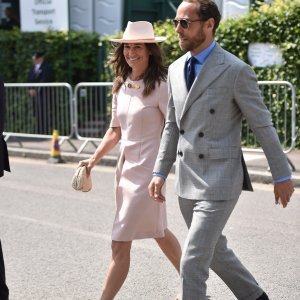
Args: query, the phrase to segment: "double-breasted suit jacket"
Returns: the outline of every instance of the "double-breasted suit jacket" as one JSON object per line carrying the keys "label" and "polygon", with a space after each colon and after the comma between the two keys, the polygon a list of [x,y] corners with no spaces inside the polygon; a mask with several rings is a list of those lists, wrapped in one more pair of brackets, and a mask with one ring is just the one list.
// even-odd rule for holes
{"label": "double-breasted suit jacket", "polygon": [[168,79],[169,91],[169,99],[167,117],[159,152],[154,169],[156,171],[167,175],[176,160],[176,191],[179,196],[186,199],[221,200],[228,200],[238,197],[242,189],[252,190],[246,166],[243,161],[241,147],[241,129],[243,116],[247,119],[248,123],[256,136],[266,155],[274,179],[282,178],[291,175],[286,157],[282,151],[278,137],[272,123],[270,114],[263,102],[254,71],[245,63],[216,44],[212,52],[202,67],[189,92],[186,87],[184,72],[187,54],[183,55],[170,66]]}

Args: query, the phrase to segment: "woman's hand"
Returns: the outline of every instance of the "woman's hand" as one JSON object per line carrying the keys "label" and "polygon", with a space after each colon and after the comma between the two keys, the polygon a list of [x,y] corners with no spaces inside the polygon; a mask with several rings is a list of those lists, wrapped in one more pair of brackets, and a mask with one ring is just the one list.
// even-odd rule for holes
{"label": "woman's hand", "polygon": [[83,160],[79,162],[77,168],[83,166],[87,167],[86,168],[87,177],[88,176],[90,176],[91,171],[93,167],[94,167],[96,163],[95,159],[91,158],[89,159]]}

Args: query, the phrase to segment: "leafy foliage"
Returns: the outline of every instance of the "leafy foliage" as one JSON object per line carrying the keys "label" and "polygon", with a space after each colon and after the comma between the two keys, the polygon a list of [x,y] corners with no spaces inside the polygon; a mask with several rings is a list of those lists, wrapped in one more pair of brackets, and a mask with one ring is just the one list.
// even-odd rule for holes
{"label": "leafy foliage", "polygon": [[[27,74],[31,64],[31,51],[43,47],[47,53],[47,59],[52,65],[56,82],[67,82],[74,84],[80,82],[113,81],[112,71],[107,62],[113,46],[109,41],[109,37],[103,37],[99,40],[98,34],[92,33],[75,32],[65,33],[58,32],[36,33],[21,32],[16,29],[11,31],[0,31],[0,72],[4,77],[6,82],[26,82]],[[300,28],[299,24],[300,14],[300,0],[276,0],[271,4],[256,4],[247,16],[237,19],[231,19],[221,22],[215,37],[222,47],[237,56],[245,62],[249,63],[247,55],[248,47],[251,43],[259,42],[276,44],[281,49],[284,61],[282,65],[262,68],[253,67],[259,80],[283,80],[291,82],[296,88],[296,102],[300,101],[300,59],[299,55],[300,43]],[[166,36],[167,40],[162,45],[166,64],[168,65],[183,54],[179,47],[177,35],[170,20],[155,23],[155,31],[157,36]],[[285,108],[285,101],[281,100],[276,104],[282,112],[291,110],[290,104]],[[275,124],[279,128],[284,128],[284,114],[280,114],[280,121]],[[289,139],[292,138],[280,130],[279,135]],[[299,136],[299,121],[298,121],[296,130]],[[299,138],[295,146],[300,147]],[[123,33],[118,33],[115,37],[120,37]],[[299,112],[297,110],[297,120],[299,120]],[[275,107],[270,106],[272,113]]]}
{"label": "leafy foliage", "polygon": [[[279,66],[272,66],[263,68],[253,67],[257,75],[258,80],[288,81],[293,84],[296,89],[296,104],[300,99],[300,59],[299,55],[300,43],[300,29],[299,25],[300,9],[300,0],[294,0],[288,1],[280,0],[275,0],[271,5],[263,4],[254,9],[245,17],[240,19],[221,22],[216,38],[223,48],[234,54],[249,64],[247,53],[249,44],[254,42],[271,43],[277,45],[282,52],[283,58],[283,64]],[[286,138],[290,141],[291,137],[289,133],[283,131],[285,121],[283,112],[286,111],[290,112],[292,108],[289,104],[286,108],[285,106],[285,100],[282,96],[278,103],[281,114],[279,123],[274,125],[278,127],[279,136]],[[299,121],[296,125],[296,132],[299,137]],[[274,116],[275,111],[274,106],[269,107]],[[299,111],[296,106],[297,114],[296,120],[299,120]],[[296,143],[296,148],[300,147],[299,138]]]}
{"label": "leafy foliage", "polygon": [[4,77],[6,82],[26,82],[28,72],[32,63],[31,56],[32,50],[45,50],[46,54],[46,58],[53,68],[54,78],[54,82],[67,82],[74,84],[83,81],[99,81],[99,74],[98,70],[99,66],[98,54],[99,50],[99,37],[97,33],[73,32],[68,33],[62,32],[21,32],[17,29],[10,31],[0,30],[0,72]]}
{"label": "leafy foliage", "polygon": [[[288,1],[282,0],[276,0],[271,4],[261,4],[252,9],[248,15],[242,18],[236,19],[231,19],[221,22],[216,34],[216,39],[223,48],[237,56],[247,63],[249,63],[247,53],[249,44],[257,42],[276,44],[281,49],[284,61],[281,66],[272,66],[263,68],[253,67],[257,75],[258,80],[269,80],[276,81],[281,80],[288,81],[294,85],[296,89],[296,104],[300,99],[300,58],[299,54],[300,44],[300,28],[299,24],[300,14],[300,0],[292,0]],[[162,24],[156,24],[155,29],[157,35],[167,36],[167,41],[162,44],[163,49],[166,56],[166,62],[168,65],[183,54],[179,47],[177,35],[170,20],[168,20]],[[290,133],[284,132],[284,114],[281,112],[279,123],[273,125],[278,126],[279,136],[287,139],[291,139]],[[285,107],[285,102],[283,96],[278,103],[280,112],[289,111],[293,108],[289,106]],[[298,121],[296,131],[299,135],[299,111],[297,111],[297,119]],[[300,148],[300,142],[298,137],[296,147]],[[274,106],[269,108],[275,113]],[[243,143],[247,144],[246,139]]]}

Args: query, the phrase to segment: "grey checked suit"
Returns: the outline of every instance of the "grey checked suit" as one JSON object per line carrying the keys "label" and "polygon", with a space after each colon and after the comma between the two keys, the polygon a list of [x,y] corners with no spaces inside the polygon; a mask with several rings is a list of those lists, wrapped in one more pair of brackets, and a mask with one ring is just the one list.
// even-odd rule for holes
{"label": "grey checked suit", "polygon": [[[190,230],[183,253],[181,264],[181,272],[183,288],[183,300],[205,300],[206,288],[205,282],[208,276],[208,268],[216,269],[218,275],[226,282],[238,299],[252,300],[257,298],[263,293],[252,276],[238,260],[232,251],[227,248],[226,237],[222,235],[222,231],[242,190],[252,190],[246,166],[243,161],[241,146],[241,132],[242,120],[244,116],[255,134],[267,157],[271,170],[274,179],[282,178],[290,175],[290,170],[275,130],[272,125],[271,116],[264,104],[257,83],[256,75],[249,66],[216,44],[212,52],[207,59],[189,92],[186,87],[184,71],[187,55],[183,55],[170,66],[168,79],[169,89],[169,100],[167,117],[159,152],[153,171],[167,175],[176,160],[176,192],[179,196],[181,211]],[[230,260],[231,267],[227,266]]]}

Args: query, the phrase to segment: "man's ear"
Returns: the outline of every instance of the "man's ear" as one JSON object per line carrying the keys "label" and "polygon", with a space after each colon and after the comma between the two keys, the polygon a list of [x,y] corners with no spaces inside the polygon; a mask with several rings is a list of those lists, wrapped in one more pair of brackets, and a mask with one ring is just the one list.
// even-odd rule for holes
{"label": "man's ear", "polygon": [[207,20],[207,27],[213,29],[215,24],[215,22],[213,18],[211,18]]}

